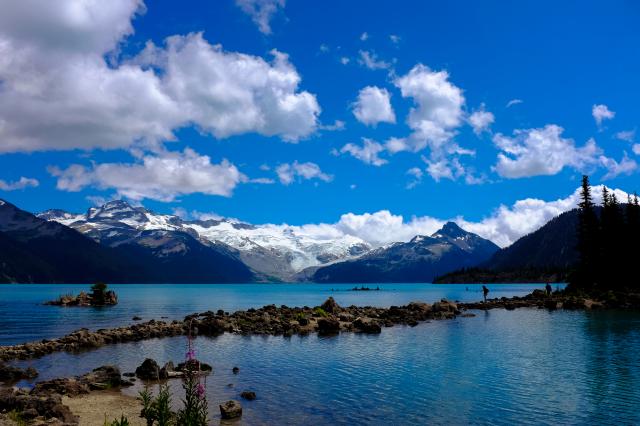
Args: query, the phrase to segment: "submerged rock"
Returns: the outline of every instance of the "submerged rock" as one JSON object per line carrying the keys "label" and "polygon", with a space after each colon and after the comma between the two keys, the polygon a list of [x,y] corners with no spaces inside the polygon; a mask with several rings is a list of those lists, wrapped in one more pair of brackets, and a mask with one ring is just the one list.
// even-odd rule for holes
{"label": "submerged rock", "polygon": [[246,400],[250,400],[251,401],[256,399],[256,393],[252,391],[244,391],[241,393],[241,397]]}
{"label": "submerged rock", "polygon": [[221,414],[222,419],[233,419],[238,418],[242,416],[242,408],[241,404],[237,401],[233,400],[229,400],[219,406]]}

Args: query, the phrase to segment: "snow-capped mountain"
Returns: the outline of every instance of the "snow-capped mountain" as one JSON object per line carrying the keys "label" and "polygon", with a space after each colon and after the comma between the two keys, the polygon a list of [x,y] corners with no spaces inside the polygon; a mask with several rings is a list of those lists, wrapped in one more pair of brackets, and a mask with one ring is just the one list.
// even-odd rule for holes
{"label": "snow-capped mountain", "polygon": [[[362,239],[348,235],[338,236],[309,232],[299,227],[283,225],[253,225],[229,219],[186,221],[177,216],[157,214],[142,207],[134,207],[122,200],[116,200],[88,210],[86,214],[76,214],[58,210],[48,210],[39,214],[40,218],[61,223],[79,231],[95,240],[113,247],[134,241],[148,247],[150,237],[157,242],[160,235],[168,237],[173,233],[187,233],[206,245],[214,245],[235,250],[242,261],[256,272],[283,280],[291,279],[297,272],[310,267],[325,265],[338,261],[354,258],[369,251],[372,247]],[[176,250],[180,248],[172,245],[170,250]]]}
{"label": "snow-capped mountain", "polygon": [[449,222],[431,236],[418,235],[407,243],[396,243],[368,252],[359,258],[318,268],[311,276],[312,281],[323,282],[430,282],[434,277],[465,267],[474,266],[488,259],[499,249],[497,245],[472,233],[465,231],[453,222]]}

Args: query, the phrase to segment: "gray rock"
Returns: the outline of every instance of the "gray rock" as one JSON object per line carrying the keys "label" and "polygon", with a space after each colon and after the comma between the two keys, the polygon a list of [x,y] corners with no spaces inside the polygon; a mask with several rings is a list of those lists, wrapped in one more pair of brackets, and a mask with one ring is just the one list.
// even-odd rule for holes
{"label": "gray rock", "polygon": [[231,419],[240,418],[242,415],[242,408],[241,404],[237,401],[233,400],[229,400],[219,406],[221,414],[222,419]]}

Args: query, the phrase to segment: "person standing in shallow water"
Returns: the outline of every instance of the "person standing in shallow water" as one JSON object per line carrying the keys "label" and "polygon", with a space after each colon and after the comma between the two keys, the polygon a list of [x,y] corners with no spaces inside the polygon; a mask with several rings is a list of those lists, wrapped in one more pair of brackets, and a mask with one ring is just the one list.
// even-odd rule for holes
{"label": "person standing in shallow water", "polygon": [[489,292],[489,289],[484,285],[483,284],[482,288],[484,300],[484,303],[488,302],[487,301],[487,296]]}

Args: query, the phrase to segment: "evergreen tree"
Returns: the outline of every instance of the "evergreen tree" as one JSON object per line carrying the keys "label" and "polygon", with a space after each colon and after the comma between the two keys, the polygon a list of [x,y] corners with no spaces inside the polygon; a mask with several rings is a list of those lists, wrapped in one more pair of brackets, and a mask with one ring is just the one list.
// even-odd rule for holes
{"label": "evergreen tree", "polygon": [[572,279],[572,287],[591,287],[596,284],[595,266],[598,260],[598,222],[591,193],[591,189],[588,176],[584,175],[582,178],[581,200],[579,206],[578,250],[580,258],[578,268]]}

